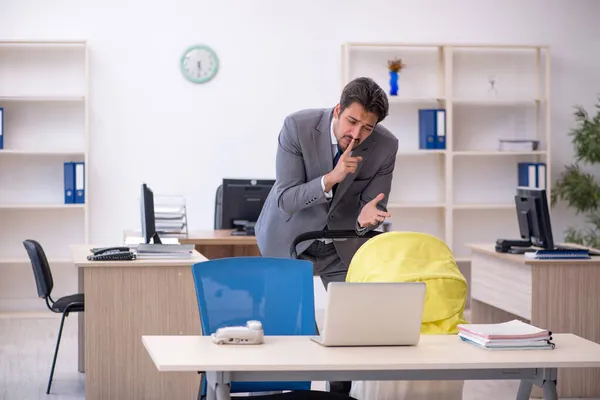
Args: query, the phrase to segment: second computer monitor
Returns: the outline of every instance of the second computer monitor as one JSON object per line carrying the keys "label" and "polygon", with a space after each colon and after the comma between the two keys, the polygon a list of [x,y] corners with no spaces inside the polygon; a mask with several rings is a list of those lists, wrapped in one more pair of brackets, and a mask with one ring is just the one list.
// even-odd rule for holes
{"label": "second computer monitor", "polygon": [[247,221],[251,223],[256,223],[267,197],[275,182],[274,180],[236,179],[223,179],[221,207],[221,229],[234,229],[239,227],[233,221]]}
{"label": "second computer monitor", "polygon": [[148,244],[153,242],[155,244],[162,244],[156,229],[154,203],[154,197],[152,191],[144,182],[141,187],[141,196],[140,203],[141,219],[142,235],[144,239],[144,243]]}
{"label": "second computer monitor", "polygon": [[515,199],[520,235],[523,240],[530,240],[532,245],[546,249],[554,249],[553,236],[546,190],[522,187],[518,187]]}

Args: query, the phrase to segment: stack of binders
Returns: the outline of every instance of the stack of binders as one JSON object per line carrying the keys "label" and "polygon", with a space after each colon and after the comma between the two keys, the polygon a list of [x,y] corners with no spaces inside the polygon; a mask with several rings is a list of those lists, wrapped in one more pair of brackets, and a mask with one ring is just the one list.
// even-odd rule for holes
{"label": "stack of binders", "polygon": [[546,189],[546,164],[542,162],[522,162],[518,164],[518,186],[523,187],[538,189]]}
{"label": "stack of binders", "polygon": [[446,109],[419,109],[419,148],[423,150],[433,150],[431,149],[446,150]]}
{"label": "stack of binders", "polygon": [[521,152],[537,151],[540,141],[532,139],[499,139],[498,151],[504,151],[511,152],[509,151]]}
{"label": "stack of binders", "polygon": [[552,334],[549,330],[541,329],[517,320],[495,324],[458,324],[459,336],[463,341],[488,350],[541,350],[554,349],[555,345],[551,342],[552,338]]}
{"label": "stack of binders", "polygon": [[85,203],[85,167],[84,162],[64,162],[64,182],[65,204],[81,204]]}

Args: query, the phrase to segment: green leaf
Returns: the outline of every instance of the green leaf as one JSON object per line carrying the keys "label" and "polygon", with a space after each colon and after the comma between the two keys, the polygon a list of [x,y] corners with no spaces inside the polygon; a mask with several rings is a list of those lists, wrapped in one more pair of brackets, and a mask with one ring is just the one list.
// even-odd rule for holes
{"label": "green leaf", "polygon": [[569,207],[575,209],[578,214],[597,209],[600,207],[600,185],[595,181],[595,177],[592,174],[581,171],[578,165],[574,164],[566,167],[565,171],[561,173],[551,194],[551,201],[554,206],[559,199],[567,202]]}
{"label": "green leaf", "polygon": [[[600,162],[600,111],[592,118],[586,110],[578,104],[575,108],[574,114],[577,126],[570,131],[569,135],[573,137],[572,142],[575,149],[575,157],[577,161],[591,164]],[[595,107],[600,110],[600,102]]]}
{"label": "green leaf", "polygon": [[571,227],[565,231],[565,241],[584,245],[589,247],[600,248],[600,186],[592,174],[583,172],[579,167],[579,163],[588,164],[595,164],[600,163],[600,95],[595,108],[596,114],[592,117],[583,106],[578,105],[574,106],[574,114],[576,125],[569,133],[572,138],[575,154],[575,160],[574,164],[566,166],[564,171],[560,174],[551,193],[551,203],[554,207],[559,200],[566,201],[569,208],[574,208],[577,214],[587,213],[586,225],[582,230]]}
{"label": "green leaf", "polygon": [[568,228],[565,233],[565,242],[579,244],[589,247],[600,249],[600,211],[596,211],[588,215],[587,222],[588,226],[584,229],[576,229],[572,227]]}
{"label": "green leaf", "polygon": [[584,239],[582,234],[575,229],[573,228],[569,228],[565,233],[565,242],[570,243],[584,245]]}

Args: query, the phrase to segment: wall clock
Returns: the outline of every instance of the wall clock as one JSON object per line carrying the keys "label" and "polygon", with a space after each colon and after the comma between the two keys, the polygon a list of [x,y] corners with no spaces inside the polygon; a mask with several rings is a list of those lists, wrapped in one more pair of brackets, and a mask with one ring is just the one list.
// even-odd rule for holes
{"label": "wall clock", "polygon": [[219,61],[215,51],[208,46],[204,45],[193,45],[185,50],[180,59],[180,65],[181,71],[184,77],[191,82],[196,83],[205,83],[213,79],[219,68]]}

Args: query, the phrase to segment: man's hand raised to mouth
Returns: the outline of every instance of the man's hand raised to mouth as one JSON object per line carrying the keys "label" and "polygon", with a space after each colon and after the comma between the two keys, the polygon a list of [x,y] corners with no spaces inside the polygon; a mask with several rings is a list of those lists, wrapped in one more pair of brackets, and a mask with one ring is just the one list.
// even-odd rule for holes
{"label": "man's hand raised to mouth", "polygon": [[324,176],[325,191],[329,192],[335,184],[339,183],[345,179],[347,175],[356,172],[358,164],[362,160],[362,156],[355,157],[351,156],[351,153],[356,144],[358,144],[359,139],[354,139],[347,147],[345,151],[341,154],[337,164],[333,170]]}

